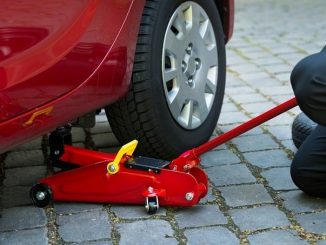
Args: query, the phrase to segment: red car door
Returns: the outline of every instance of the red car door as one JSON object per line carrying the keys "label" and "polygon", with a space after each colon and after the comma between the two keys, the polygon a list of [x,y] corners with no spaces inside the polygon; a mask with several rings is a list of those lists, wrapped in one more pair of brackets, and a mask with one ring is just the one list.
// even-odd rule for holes
{"label": "red car door", "polygon": [[[118,32],[131,4],[132,0],[112,1],[87,0],[69,1],[56,0],[34,1],[17,0],[16,1],[2,0],[0,4],[0,112],[0,123],[47,103],[65,94],[79,86],[92,76],[106,55]],[[107,23],[108,18],[105,16],[115,14],[115,22]],[[120,9],[113,14],[113,9]]]}

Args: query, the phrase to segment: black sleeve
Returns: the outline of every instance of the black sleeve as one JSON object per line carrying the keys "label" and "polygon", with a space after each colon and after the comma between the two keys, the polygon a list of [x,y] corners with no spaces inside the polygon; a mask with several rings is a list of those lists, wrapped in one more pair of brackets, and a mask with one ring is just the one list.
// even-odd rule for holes
{"label": "black sleeve", "polygon": [[296,98],[301,109],[306,115],[319,124],[326,126],[326,45],[321,52],[311,55],[305,58],[298,63],[294,68],[291,74],[291,82]]}

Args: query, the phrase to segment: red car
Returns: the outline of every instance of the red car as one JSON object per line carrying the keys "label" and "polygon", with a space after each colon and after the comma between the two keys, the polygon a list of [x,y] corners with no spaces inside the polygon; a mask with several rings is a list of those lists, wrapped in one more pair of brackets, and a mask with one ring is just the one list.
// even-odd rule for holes
{"label": "red car", "polygon": [[0,112],[0,152],[4,152],[16,146],[71,122],[89,112],[105,107],[108,118],[116,137],[123,143],[136,138],[141,143],[138,149],[142,154],[166,158],[171,158],[183,151],[207,140],[214,129],[220,112],[224,91],[226,66],[225,61],[225,45],[232,35],[233,28],[234,0],[195,0],[191,1],[179,0],[90,0],[68,1],[51,0],[41,1],[19,1],[1,0],[0,5]]}

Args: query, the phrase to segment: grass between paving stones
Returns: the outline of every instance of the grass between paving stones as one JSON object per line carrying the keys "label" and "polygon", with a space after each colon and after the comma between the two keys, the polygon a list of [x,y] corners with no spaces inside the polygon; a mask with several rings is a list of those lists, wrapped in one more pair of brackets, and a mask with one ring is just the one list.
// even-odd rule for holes
{"label": "grass between paving stones", "polygon": [[44,209],[47,217],[47,227],[48,231],[47,235],[49,240],[48,241],[50,245],[63,245],[64,243],[64,242],[60,237],[58,230],[59,229],[57,223],[56,225],[57,215],[52,205]]}

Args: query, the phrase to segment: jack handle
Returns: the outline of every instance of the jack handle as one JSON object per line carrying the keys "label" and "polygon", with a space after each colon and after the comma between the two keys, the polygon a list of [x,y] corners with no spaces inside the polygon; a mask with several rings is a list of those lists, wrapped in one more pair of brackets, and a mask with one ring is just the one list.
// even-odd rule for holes
{"label": "jack handle", "polygon": [[195,155],[198,156],[211,150],[220,145],[225,143],[230,140],[244,133],[281,114],[291,109],[296,106],[297,106],[297,102],[295,97],[294,97],[286,101],[279,105],[248,121],[229,131],[197,147],[193,149]]}
{"label": "jack handle", "polygon": [[130,142],[121,147],[115,158],[112,162],[108,163],[107,168],[108,173],[112,175],[117,173],[118,172],[120,168],[119,163],[120,165],[121,160],[125,155],[130,156],[132,156],[138,144],[138,140],[134,140]]}
{"label": "jack handle", "polygon": [[236,137],[269,120],[287,111],[296,106],[297,106],[297,102],[295,97],[292,98],[273,108],[254,118],[225,133],[220,135],[209,141],[197,147],[187,151],[183,153],[177,158],[173,160],[171,166],[170,164],[170,169],[175,170],[182,170],[186,171],[190,168],[199,164],[200,162],[199,156],[219,146]]}

